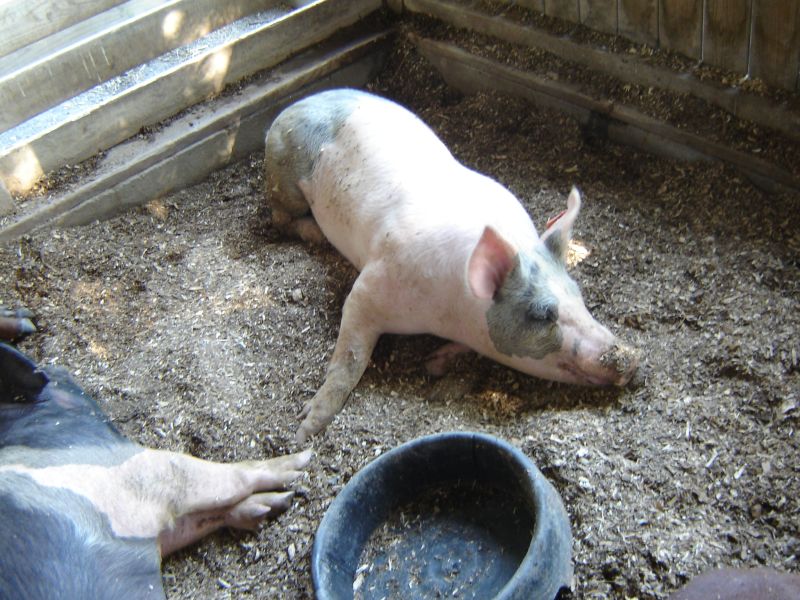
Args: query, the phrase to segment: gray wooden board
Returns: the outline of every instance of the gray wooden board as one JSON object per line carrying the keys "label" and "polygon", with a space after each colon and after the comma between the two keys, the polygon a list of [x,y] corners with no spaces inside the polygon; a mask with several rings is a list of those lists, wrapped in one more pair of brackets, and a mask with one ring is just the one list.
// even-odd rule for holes
{"label": "gray wooden board", "polygon": [[120,3],[124,0],[60,0],[56,2],[49,0],[5,0],[0,3],[0,56],[2,56],[108,9]]}
{"label": "gray wooden board", "polygon": [[97,177],[85,185],[50,202],[40,210],[24,216],[0,231],[0,243],[16,238],[32,230],[52,223],[65,226],[81,224],[108,217],[201,180],[213,170],[262,147],[265,128],[281,106],[313,90],[335,86],[363,86],[381,67],[388,51],[389,34],[380,33],[339,46],[325,45],[292,60],[250,85],[235,96],[214,101],[188,116],[174,121],[145,144],[135,140],[130,142],[131,148],[121,148],[110,154],[110,164],[103,165]]}
{"label": "gray wooden board", "polygon": [[573,22],[579,22],[578,5],[579,0],[544,0],[544,10],[546,15],[568,21]]}
{"label": "gray wooden board", "polygon": [[792,90],[796,88],[800,58],[800,1],[753,0],[753,21],[750,64],[750,75],[762,79],[769,84]]}
{"label": "gray wooden board", "polygon": [[703,36],[703,61],[714,66],[743,74],[747,73],[750,24],[750,0],[737,0],[733,2],[707,2]]}
{"label": "gray wooden board", "polygon": [[618,26],[617,11],[617,0],[580,0],[580,13],[581,23],[591,29],[607,33],[616,34]]}
{"label": "gray wooden board", "polygon": [[278,0],[239,0],[222,3],[215,0],[131,0],[101,14],[81,22],[0,58],[0,103],[5,108],[0,114],[0,131],[8,129],[37,114],[97,84],[174,48],[187,44],[220,27],[250,13],[276,4]]}
{"label": "gray wooden board", "polygon": [[248,34],[206,52],[142,85],[130,89],[94,107],[81,118],[63,122],[53,129],[22,142],[0,157],[0,178],[11,192],[24,192],[32,185],[37,177],[67,164],[75,164],[132,136],[144,126],[157,123],[174,114],[221,91],[225,86],[273,65],[302,50],[322,41],[335,32],[356,22],[382,5],[381,0],[329,0],[297,10],[289,17],[268,24]]}
{"label": "gray wooden board", "polygon": [[521,95],[541,105],[561,109],[585,125],[592,114],[609,122],[609,131],[620,136],[619,141],[663,154],[667,152],[675,158],[700,158],[723,161],[763,181],[767,181],[800,191],[800,182],[792,174],[768,162],[678,129],[626,106],[607,101],[599,101],[582,94],[576,86],[540,77],[472,54],[454,45],[425,39],[413,38],[420,51],[442,74],[446,81],[465,92],[472,93],[478,90],[494,89]]}
{"label": "gray wooden board", "polygon": [[483,13],[441,0],[405,0],[406,10],[427,14],[457,27],[468,29],[513,43],[542,48],[566,60],[578,63],[622,80],[640,85],[659,87],[674,92],[694,95],[729,112],[733,115],[776,130],[795,140],[800,140],[800,115],[759,95],[745,92],[738,89],[721,87],[699,80],[690,73],[678,73],[649,65],[633,55],[615,53],[576,43],[533,27],[520,25],[502,18],[487,16]]}
{"label": "gray wooden board", "polygon": [[636,42],[656,46],[658,42],[658,0],[619,0],[618,7],[618,28],[619,34]]}

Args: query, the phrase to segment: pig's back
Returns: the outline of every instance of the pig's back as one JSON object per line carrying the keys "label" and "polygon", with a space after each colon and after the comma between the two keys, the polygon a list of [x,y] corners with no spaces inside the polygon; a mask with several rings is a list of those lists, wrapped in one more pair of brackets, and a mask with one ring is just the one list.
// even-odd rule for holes
{"label": "pig's back", "polygon": [[429,127],[409,111],[390,101],[366,94],[361,94],[330,143],[323,146],[304,190],[316,220],[328,240],[359,269],[378,255],[411,253],[416,256],[443,251],[452,260],[460,261],[473,248],[485,226],[492,225],[511,242],[519,245],[530,244],[536,239],[536,233],[528,215],[513,195],[498,183],[461,165]]}

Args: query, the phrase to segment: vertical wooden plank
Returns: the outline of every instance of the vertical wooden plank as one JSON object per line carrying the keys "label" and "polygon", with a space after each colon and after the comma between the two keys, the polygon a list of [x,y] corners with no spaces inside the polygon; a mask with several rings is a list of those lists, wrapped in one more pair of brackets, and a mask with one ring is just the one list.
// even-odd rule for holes
{"label": "vertical wooden plank", "polygon": [[800,4],[796,1],[755,0],[753,4],[753,23],[750,65],[750,76],[762,78],[766,83],[792,90],[796,88],[798,69],[800,62]]}
{"label": "vertical wooden plank", "polygon": [[594,30],[615,34],[617,33],[617,0],[580,0],[580,16],[582,24]]}
{"label": "vertical wooden plank", "polygon": [[747,73],[749,39],[750,31],[750,8],[751,0],[707,0],[703,37],[703,62],[715,66],[742,74]]}
{"label": "vertical wooden plank", "polygon": [[658,0],[619,0],[618,7],[618,33],[636,42],[656,46],[658,42]]}
{"label": "vertical wooden plank", "polygon": [[661,48],[675,51],[693,59],[701,59],[703,2],[699,0],[659,0],[659,44]]}
{"label": "vertical wooden plank", "polygon": [[517,0],[516,4],[522,7],[539,12],[544,13],[545,9],[544,6],[545,0]]}
{"label": "vertical wooden plank", "polygon": [[579,22],[579,0],[544,0],[545,14],[549,16],[573,22]]}

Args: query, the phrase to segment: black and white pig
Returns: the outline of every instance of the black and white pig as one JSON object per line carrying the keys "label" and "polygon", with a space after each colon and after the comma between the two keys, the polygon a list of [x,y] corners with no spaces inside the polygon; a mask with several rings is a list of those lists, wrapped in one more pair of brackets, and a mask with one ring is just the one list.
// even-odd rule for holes
{"label": "black and white pig", "polygon": [[293,493],[285,490],[311,459],[308,451],[267,460],[226,464],[209,462],[178,453],[144,448],[121,436],[96,404],[62,368],[40,368],[20,351],[0,342],[0,598],[51,599],[125,599],[164,598],[160,569],[161,558],[223,526],[254,530],[265,517],[275,515],[289,507]]}
{"label": "black and white pig", "polygon": [[639,364],[636,350],[622,344],[587,312],[578,287],[566,271],[566,255],[572,227],[581,206],[578,190],[570,192],[566,211],[540,238],[527,212],[511,192],[495,181],[461,165],[428,127],[409,111],[388,100],[358,90],[340,89],[318,93],[287,107],[267,131],[265,155],[266,192],[275,227],[318,244],[326,238],[361,272],[344,305],[340,332],[323,385],[305,408],[297,439],[301,443],[331,422],[363,374],[380,333],[430,333],[452,341],[432,356],[428,368],[439,373],[449,357],[469,348],[522,372],[552,380],[591,385],[626,384]]}

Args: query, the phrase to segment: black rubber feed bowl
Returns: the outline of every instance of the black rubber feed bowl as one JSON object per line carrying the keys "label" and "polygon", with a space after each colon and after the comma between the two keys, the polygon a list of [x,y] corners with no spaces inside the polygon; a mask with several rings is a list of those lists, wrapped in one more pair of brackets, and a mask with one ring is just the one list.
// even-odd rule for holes
{"label": "black rubber feed bowl", "polygon": [[567,515],[559,495],[527,456],[506,442],[486,434],[457,432],[438,434],[413,440],[380,456],[356,474],[332,502],[317,531],[312,554],[312,579],[318,600],[404,598],[456,598],[551,600],[572,581],[571,534]]}

